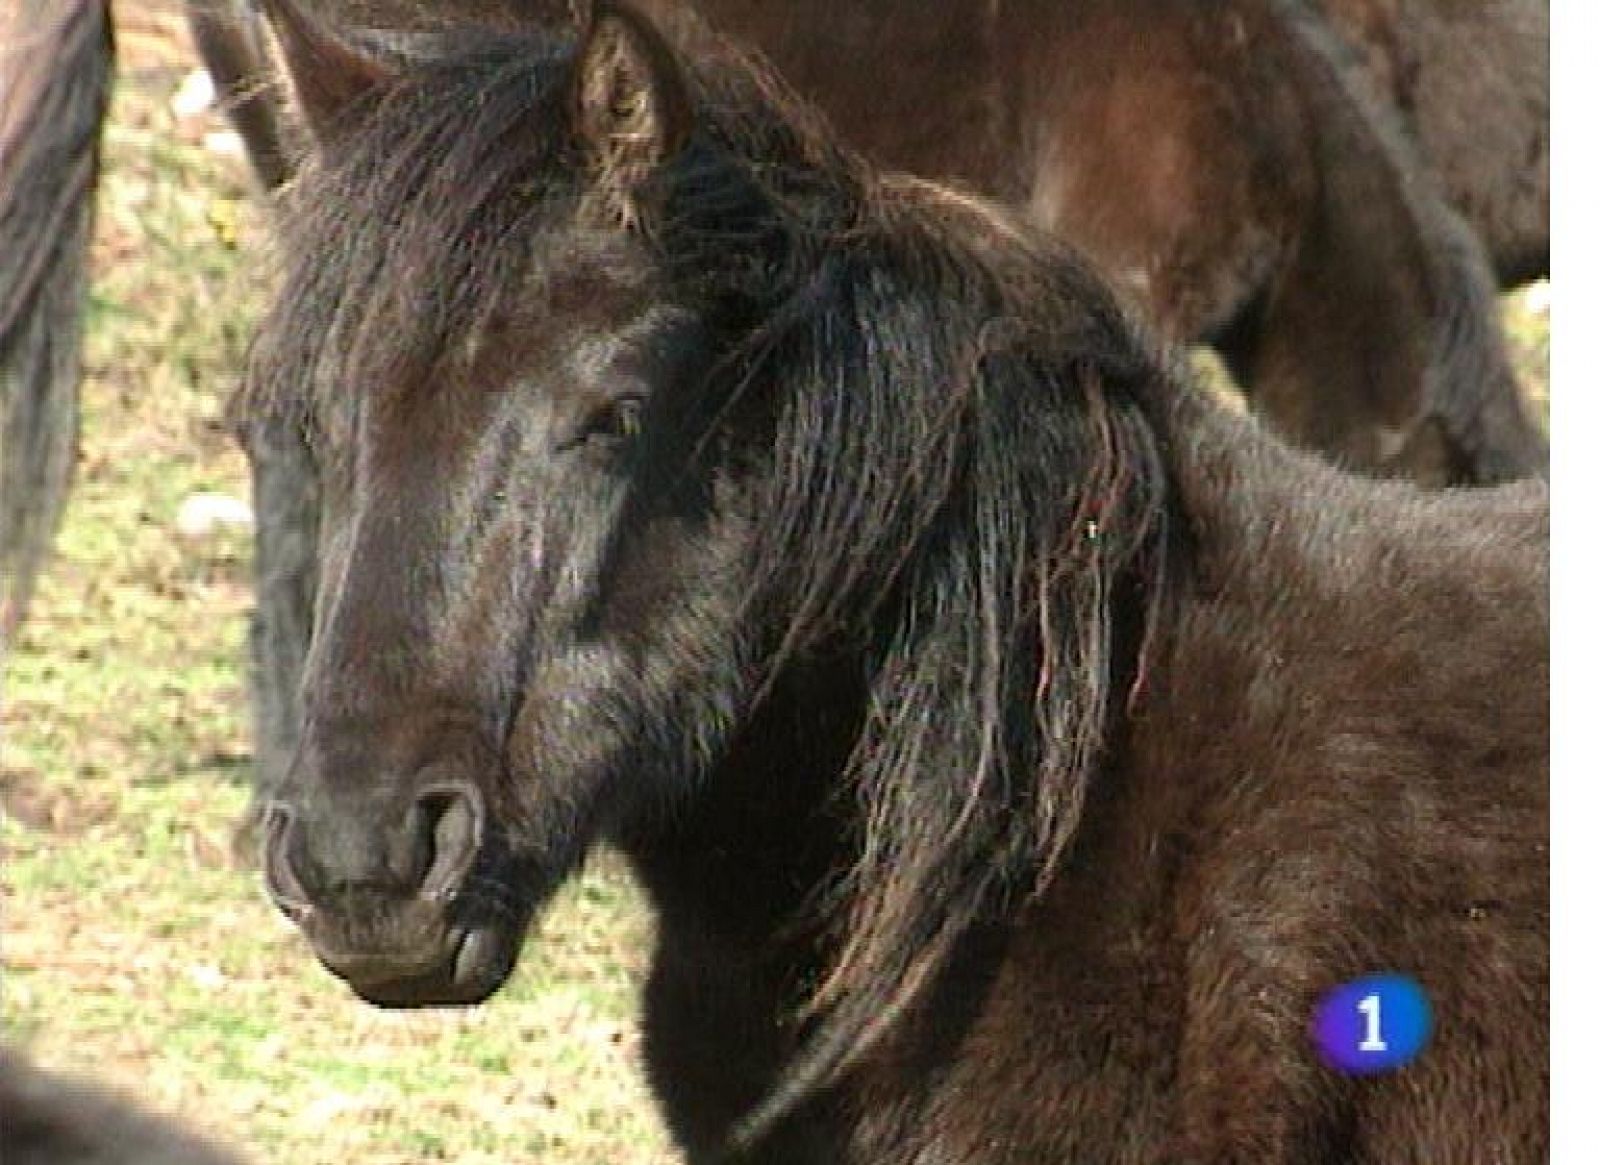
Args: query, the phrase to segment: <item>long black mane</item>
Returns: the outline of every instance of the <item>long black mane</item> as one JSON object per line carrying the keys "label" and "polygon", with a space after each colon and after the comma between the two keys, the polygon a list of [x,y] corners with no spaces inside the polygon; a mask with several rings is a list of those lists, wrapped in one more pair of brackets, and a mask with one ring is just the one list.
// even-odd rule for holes
{"label": "long black mane", "polygon": [[[978,202],[910,180],[883,178],[829,140],[777,82],[739,60],[699,62],[690,80],[696,114],[692,137],[651,180],[628,213],[664,271],[663,297],[718,306],[722,329],[717,360],[701,383],[708,417],[760,400],[774,417],[771,494],[748,591],[767,678],[812,652],[857,651],[867,671],[870,703],[839,797],[857,808],[857,859],[828,897],[841,947],[808,1006],[816,1024],[810,1046],[752,1126],[757,1128],[869,1051],[933,985],[956,947],[980,922],[1004,917],[1048,883],[1075,835],[1087,787],[1135,681],[1142,638],[1152,627],[1166,569],[1168,490],[1161,459],[1167,406],[1150,394],[1180,391],[1101,284],[1058,244],[1010,225]],[[348,417],[380,379],[420,385],[512,297],[544,223],[606,199],[606,177],[575,168],[565,132],[572,49],[560,38],[465,39],[370,102],[353,117],[347,147],[329,149],[289,196],[286,282],[250,376],[237,413],[247,424]],[[306,411],[305,384],[330,398]]]}

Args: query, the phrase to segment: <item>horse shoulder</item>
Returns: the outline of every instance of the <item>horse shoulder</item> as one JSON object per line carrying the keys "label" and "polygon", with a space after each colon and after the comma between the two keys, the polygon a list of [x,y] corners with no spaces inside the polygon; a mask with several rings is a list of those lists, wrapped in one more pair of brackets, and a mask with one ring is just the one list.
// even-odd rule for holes
{"label": "horse shoulder", "polygon": [[[1296,515],[1249,570],[1184,589],[1143,704],[1136,706],[1090,796],[1072,859],[1047,894],[1027,909],[990,967],[968,970],[974,1003],[933,1020],[958,1027],[954,1067],[934,1097],[906,1110],[895,1137],[930,1128],[954,1159],[1042,1160],[1343,1161],[1364,1151],[1384,1160],[1408,1145],[1440,1146],[1449,1159],[1485,1159],[1467,1130],[1493,1128],[1494,1149],[1520,1159],[1541,1139],[1542,1111],[1511,1083],[1539,1071],[1546,986],[1546,733],[1539,562],[1540,486],[1450,503],[1477,508],[1481,529],[1439,521],[1435,503],[1405,489],[1360,484],[1361,504],[1334,496],[1322,521]],[[1431,995],[1439,1032],[1414,1072],[1442,1105],[1425,1111],[1382,1088],[1353,1101],[1319,1060],[1307,1031],[1318,1000],[1331,988],[1365,974],[1397,970],[1414,976]],[[1488,1038],[1519,1068],[1498,1085],[1471,1069]]]}

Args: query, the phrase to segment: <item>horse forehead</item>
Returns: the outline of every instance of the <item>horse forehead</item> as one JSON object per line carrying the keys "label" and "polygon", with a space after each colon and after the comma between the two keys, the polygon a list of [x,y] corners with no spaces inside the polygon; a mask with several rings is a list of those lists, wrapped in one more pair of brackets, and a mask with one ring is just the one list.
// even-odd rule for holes
{"label": "horse forehead", "polygon": [[569,359],[574,369],[581,373],[604,374],[620,371],[639,374],[646,374],[650,363],[657,355],[661,338],[692,318],[685,309],[664,300],[654,299],[639,302],[631,313],[614,321],[607,327],[574,337]]}
{"label": "horse forehead", "polygon": [[657,360],[664,356],[662,339],[693,320],[691,312],[639,283],[626,280],[603,287],[586,272],[573,272],[570,279],[560,278],[521,299],[502,320],[474,330],[458,352],[458,366],[472,381],[496,380],[506,382],[532,378],[554,396],[587,395],[621,377],[646,382]]}

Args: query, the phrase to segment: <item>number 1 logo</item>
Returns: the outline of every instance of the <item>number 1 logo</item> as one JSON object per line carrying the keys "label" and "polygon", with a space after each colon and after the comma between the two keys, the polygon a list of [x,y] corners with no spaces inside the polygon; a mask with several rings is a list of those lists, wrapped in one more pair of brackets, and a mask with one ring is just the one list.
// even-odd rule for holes
{"label": "number 1 logo", "polygon": [[1399,973],[1367,976],[1341,985],[1324,995],[1312,1019],[1311,1035],[1326,1064],[1348,1075],[1368,1075],[1395,1070],[1411,1062],[1422,1051],[1432,1032],[1432,1011],[1426,994],[1416,981]]}
{"label": "number 1 logo", "polygon": [[1373,993],[1362,998],[1356,1008],[1367,1018],[1366,1033],[1357,1050],[1363,1053],[1384,1053],[1389,1050],[1387,1042],[1383,1040],[1381,1033],[1381,994]]}

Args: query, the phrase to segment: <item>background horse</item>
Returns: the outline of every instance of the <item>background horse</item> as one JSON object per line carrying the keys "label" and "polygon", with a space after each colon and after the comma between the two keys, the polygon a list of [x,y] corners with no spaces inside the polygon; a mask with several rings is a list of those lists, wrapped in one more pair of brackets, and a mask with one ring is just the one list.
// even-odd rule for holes
{"label": "background horse", "polygon": [[0,1045],[0,1159],[11,1165],[242,1165],[241,1159],[164,1119],[142,1111],[98,1086],[45,1073],[26,1062],[20,1054]]}
{"label": "background horse", "polygon": [[1486,246],[1503,286],[1526,281],[1549,273],[1549,4],[1544,0],[1481,0],[1463,5],[1416,0],[1321,0],[1320,8],[1353,48],[1385,103],[1396,110],[1431,175]]}
{"label": "background horse", "polygon": [[[704,21],[762,50],[789,81],[878,162],[1012,201],[1095,260],[1169,339],[1213,344],[1251,400],[1292,439],[1358,469],[1436,482],[1505,480],[1543,469],[1543,438],[1526,414],[1500,343],[1487,261],[1439,191],[1476,226],[1508,281],[1548,272],[1548,11],[1527,0],[1445,15],[1426,2],[1384,7],[1346,0],[1316,9],[1279,0],[1240,0],[1201,8],[1168,0],[1074,0],[1073,4],[856,2],[839,11],[747,0],[653,0],[646,6],[692,49]],[[225,38],[215,5],[197,1],[195,26],[211,67],[245,98],[238,121],[264,175],[282,170],[282,131],[265,126],[270,68],[249,69],[242,33]],[[333,6],[347,19],[403,31],[472,17],[508,27],[561,21],[566,7],[548,0],[435,0],[427,5],[351,0]],[[1439,165],[1438,191],[1417,156],[1416,140]],[[1415,140],[1394,124],[1397,111],[1417,133]],[[247,28],[247,12],[233,4],[234,23]]]}
{"label": "background horse", "polygon": [[[642,18],[605,8],[579,36],[464,34],[397,72],[277,3],[282,43],[321,146],[287,208],[287,280],[259,338],[237,417],[251,430],[305,430],[323,483],[321,575],[300,745],[267,834],[268,885],[324,962],[365,998],[391,1007],[479,1001],[499,989],[517,958],[530,916],[601,838],[628,853],[660,913],[645,1025],[652,1081],[691,1160],[868,1162],[1537,1160],[1546,1152],[1547,492],[1542,484],[1442,494],[1348,477],[1290,449],[1169,370],[1082,259],[977,201],[870,169],[762,74],[724,51],[682,63]],[[1434,1043],[1401,1077],[1357,1084],[1319,1064],[1305,1029],[1323,991],[1378,967],[1406,970],[1428,986],[1437,1019]]]}
{"label": "background horse", "polygon": [[[1294,441],[1354,468],[1433,482],[1504,480],[1540,470],[1544,440],[1529,421],[1500,343],[1491,279],[1478,246],[1441,198],[1385,109],[1344,61],[1347,51],[1304,5],[1250,0],[1203,6],[1161,0],[941,4],[937,16],[915,3],[886,0],[820,21],[792,7],[731,0],[697,7],[714,22],[768,51],[780,71],[877,160],[927,176],[948,179],[1028,208],[1033,218],[1083,251],[1171,339],[1214,345],[1253,405]],[[1502,169],[1518,171],[1527,155],[1521,148]]]}
{"label": "background horse", "polygon": [[0,107],[0,380],[0,658],[23,613],[66,500],[76,448],[80,330],[86,294],[84,266],[92,218],[92,200],[112,57],[110,16],[99,3],[59,5],[29,0],[18,5],[9,29],[0,21],[5,53],[0,65],[7,100]]}
{"label": "background horse", "polygon": [[[1547,134],[1543,60],[1548,18],[1526,0],[1474,8],[1471,20],[1430,3],[1375,5],[1343,0],[1319,8],[1252,0],[1203,7],[1159,1],[1076,0],[1072,5],[853,3],[840,10],[705,0],[694,8],[721,28],[762,47],[792,82],[879,160],[1013,200],[1098,262],[1169,338],[1211,341],[1259,408],[1295,439],[1356,467],[1433,481],[1489,481],[1543,470],[1545,438],[1527,416],[1502,344],[1483,251],[1439,196],[1383,101],[1393,102],[1439,164],[1446,190],[1494,247],[1495,264],[1508,276],[1536,273],[1547,254]],[[16,334],[48,302],[59,306],[29,326],[52,337],[48,378],[35,371],[7,380],[6,480],[0,514],[0,602],[17,618],[64,493],[74,423],[76,246],[65,234],[49,265],[19,265],[16,272],[59,271],[54,299],[34,295],[30,281],[0,268],[0,297]],[[314,577],[316,480],[296,441],[264,440],[252,453],[258,521],[258,614],[252,646],[258,772],[269,787],[289,761]],[[193,0],[189,7],[197,44],[226,94],[259,176],[271,188],[290,174],[295,129],[284,120],[252,9],[241,0]],[[404,32],[477,15],[504,28],[566,21],[567,4],[549,0],[347,0],[331,7],[351,19]],[[24,257],[54,235],[38,227],[58,205],[85,219],[87,187],[58,179],[54,193],[30,180],[0,215],[26,242],[7,253]],[[15,141],[60,128],[71,152],[42,137],[36,156],[50,162],[93,147],[93,137],[55,117],[19,120]],[[91,93],[103,82],[105,58],[37,53],[60,70],[37,74]],[[678,0],[655,0],[654,9],[688,43],[706,34]],[[1317,16],[1322,13],[1372,65],[1364,80]],[[102,0],[71,0],[67,20],[105,22]],[[1479,148],[1517,138],[1517,150]]]}

